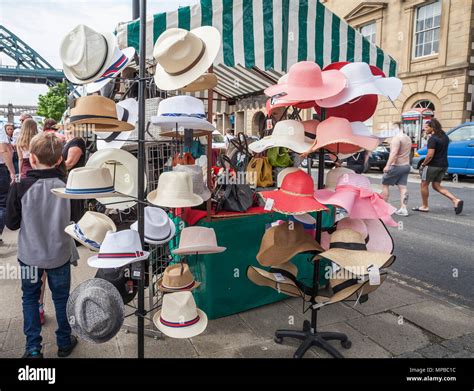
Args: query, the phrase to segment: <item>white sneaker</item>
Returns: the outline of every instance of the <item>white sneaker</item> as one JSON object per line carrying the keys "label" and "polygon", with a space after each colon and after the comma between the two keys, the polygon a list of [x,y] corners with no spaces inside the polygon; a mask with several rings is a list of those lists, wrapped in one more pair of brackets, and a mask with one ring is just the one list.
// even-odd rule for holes
{"label": "white sneaker", "polygon": [[408,216],[409,214],[406,208],[401,208],[396,211],[395,212],[396,215],[403,216]]}

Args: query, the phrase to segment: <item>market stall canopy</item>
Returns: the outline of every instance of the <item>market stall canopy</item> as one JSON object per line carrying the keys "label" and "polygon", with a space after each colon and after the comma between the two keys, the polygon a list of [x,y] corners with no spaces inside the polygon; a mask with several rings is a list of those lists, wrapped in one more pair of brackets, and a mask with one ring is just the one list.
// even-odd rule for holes
{"label": "market stall canopy", "polygon": [[[147,31],[146,54],[148,60],[153,61],[153,47],[159,36],[168,28],[177,27],[189,30],[202,26],[211,25],[217,28],[222,34],[222,46],[212,68],[220,81],[213,91],[228,99],[235,100],[262,93],[264,89],[273,84],[296,62],[306,60],[317,62],[322,68],[330,63],[342,61],[363,61],[380,68],[389,76],[396,76],[396,61],[379,48],[371,43],[317,0],[202,0],[194,5],[180,8],[171,12],[155,14],[147,20]],[[131,46],[139,50],[139,20],[118,24],[116,31],[120,48]]]}

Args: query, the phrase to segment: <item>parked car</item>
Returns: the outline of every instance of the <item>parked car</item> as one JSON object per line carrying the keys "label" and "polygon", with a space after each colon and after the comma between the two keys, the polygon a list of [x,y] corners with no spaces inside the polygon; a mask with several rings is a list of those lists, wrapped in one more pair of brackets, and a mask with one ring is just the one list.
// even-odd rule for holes
{"label": "parked car", "polygon": [[382,171],[386,165],[389,157],[390,153],[389,147],[382,144],[377,147],[374,151],[372,151],[369,157],[369,167],[372,168],[374,167]]}
{"label": "parked car", "polygon": [[[334,165],[334,161],[330,158],[329,154],[325,154],[324,159],[324,166],[327,168],[332,168]],[[318,153],[314,153],[311,157],[312,157],[312,168],[318,167],[319,165],[319,155]],[[307,165],[307,160],[306,158],[301,162],[300,167],[305,168],[307,168],[308,164]]]}
{"label": "parked car", "polygon": [[[474,175],[474,122],[467,122],[448,131],[447,134],[450,140],[448,148],[448,174],[469,175]],[[412,161],[412,168],[419,169],[427,154],[427,146],[416,151]]]}

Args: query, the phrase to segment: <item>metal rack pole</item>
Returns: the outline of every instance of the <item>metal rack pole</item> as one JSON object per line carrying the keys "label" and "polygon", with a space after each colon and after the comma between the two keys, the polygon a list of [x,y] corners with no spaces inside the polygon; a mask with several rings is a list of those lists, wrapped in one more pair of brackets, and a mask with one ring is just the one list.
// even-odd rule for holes
{"label": "metal rack pole", "polygon": [[[139,54],[139,71],[138,102],[139,106],[138,127],[138,200],[145,201],[144,186],[145,156],[145,92],[146,82],[145,78],[146,66],[146,0],[140,0],[140,31]],[[144,317],[146,314],[144,306],[145,276],[145,261],[140,261],[140,272],[138,288],[137,332],[137,352],[138,358],[144,358]],[[137,206],[138,232],[142,242],[142,246],[144,246],[144,204],[139,202]]]}

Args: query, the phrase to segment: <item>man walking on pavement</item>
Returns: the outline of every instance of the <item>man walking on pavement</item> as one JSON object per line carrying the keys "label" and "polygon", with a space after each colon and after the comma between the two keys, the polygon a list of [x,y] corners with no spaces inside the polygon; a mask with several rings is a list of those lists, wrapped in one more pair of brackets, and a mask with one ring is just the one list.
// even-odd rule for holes
{"label": "man walking on pavement", "polygon": [[386,165],[383,170],[384,174],[382,178],[383,191],[381,193],[384,200],[388,202],[389,196],[389,187],[397,185],[400,193],[400,208],[395,213],[400,216],[408,216],[407,206],[408,202],[408,195],[407,186],[408,176],[410,172],[410,154],[412,143],[410,137],[404,133],[401,127],[401,122],[395,122],[395,124],[399,129],[398,135],[394,136],[391,141],[389,158]]}
{"label": "man walking on pavement", "polygon": [[452,201],[456,215],[462,213],[464,201],[459,199],[440,184],[443,179],[448,168],[448,160],[447,156],[448,152],[449,139],[443,130],[441,124],[437,119],[434,118],[426,122],[424,129],[426,134],[430,136],[427,146],[428,150],[426,157],[422,164],[421,183],[421,191],[422,205],[412,209],[416,211],[425,212],[429,211],[428,199],[429,195],[429,184],[432,183],[432,188],[439,193]]}

